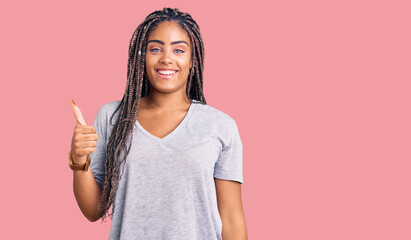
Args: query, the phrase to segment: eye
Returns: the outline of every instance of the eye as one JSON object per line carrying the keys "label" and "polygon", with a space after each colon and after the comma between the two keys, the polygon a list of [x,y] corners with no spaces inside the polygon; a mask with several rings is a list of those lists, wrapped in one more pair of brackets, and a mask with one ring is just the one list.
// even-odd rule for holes
{"label": "eye", "polygon": [[176,53],[184,53],[185,51],[178,49],[174,51],[178,52]]}
{"label": "eye", "polygon": [[150,49],[150,52],[157,52],[162,51],[158,48],[154,48]]}

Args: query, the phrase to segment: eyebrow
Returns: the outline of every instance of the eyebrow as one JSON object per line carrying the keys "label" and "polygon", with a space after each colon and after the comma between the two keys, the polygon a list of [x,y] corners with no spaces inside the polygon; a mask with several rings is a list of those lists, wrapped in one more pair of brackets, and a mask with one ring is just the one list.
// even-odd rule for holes
{"label": "eyebrow", "polygon": [[[182,43],[185,43],[188,47],[189,45],[186,41],[180,40],[182,41],[177,41],[171,42],[171,45]],[[164,45],[164,42],[160,40],[151,40],[147,42],[147,44],[151,42],[154,42]]]}

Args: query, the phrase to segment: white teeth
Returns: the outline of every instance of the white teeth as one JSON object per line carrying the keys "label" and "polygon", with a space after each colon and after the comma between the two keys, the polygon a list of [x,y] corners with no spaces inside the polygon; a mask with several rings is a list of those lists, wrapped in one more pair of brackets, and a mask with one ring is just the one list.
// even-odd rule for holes
{"label": "white teeth", "polygon": [[165,75],[171,75],[176,73],[176,71],[170,70],[158,70],[159,73]]}

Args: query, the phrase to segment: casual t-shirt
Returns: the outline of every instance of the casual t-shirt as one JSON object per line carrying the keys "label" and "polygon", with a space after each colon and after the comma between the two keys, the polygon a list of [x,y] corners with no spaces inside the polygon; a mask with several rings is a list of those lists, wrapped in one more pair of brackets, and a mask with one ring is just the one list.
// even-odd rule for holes
{"label": "casual t-shirt", "polygon": [[[148,132],[136,121],[133,132],[132,147],[127,157],[123,175],[120,180],[115,199],[115,210],[113,215],[109,239],[180,240],[221,240],[222,222],[218,210],[214,178],[236,181],[243,184],[243,163],[242,144],[236,122],[227,114],[206,104],[193,100],[185,117],[173,131],[163,138],[156,137]],[[106,148],[113,126],[110,122],[111,115],[119,105],[121,101],[114,101],[104,105],[98,112],[93,125],[96,129],[99,137],[95,151],[91,154],[91,170],[98,184],[103,187],[105,171]],[[117,111],[112,123],[116,123],[120,111]]]}

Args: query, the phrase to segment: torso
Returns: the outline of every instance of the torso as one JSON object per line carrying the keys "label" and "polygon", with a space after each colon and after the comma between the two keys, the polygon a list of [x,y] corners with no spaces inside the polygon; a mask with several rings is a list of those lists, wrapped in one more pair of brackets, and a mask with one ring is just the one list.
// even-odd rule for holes
{"label": "torso", "polygon": [[143,128],[151,134],[157,137],[162,138],[166,136],[172,132],[182,121],[186,115],[189,107],[189,105],[178,111],[169,112],[165,111],[161,111],[152,108],[148,108],[146,102],[146,98],[144,97],[140,99],[139,110],[137,117],[137,120]]}

